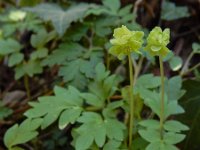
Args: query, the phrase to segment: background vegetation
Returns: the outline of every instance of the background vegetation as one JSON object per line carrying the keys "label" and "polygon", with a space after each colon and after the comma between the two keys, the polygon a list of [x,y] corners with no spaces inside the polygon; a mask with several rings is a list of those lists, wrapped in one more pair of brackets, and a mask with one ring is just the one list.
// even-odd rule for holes
{"label": "background vegetation", "polygon": [[[64,117],[69,116],[75,116],[67,120],[62,121],[62,114],[57,124],[58,115],[60,111],[67,110],[69,108],[63,108],[61,102],[57,107],[57,102],[47,101],[41,101],[37,103],[38,97],[55,95],[57,99],[67,96],[60,93],[61,97],[57,97],[62,90],[65,90],[58,87],[65,87],[70,95],[77,94],[76,88],[83,93],[82,97],[88,105],[84,105],[84,109],[91,111],[99,111],[90,106],[100,107],[106,104],[106,109],[102,109],[103,115],[108,118],[110,124],[115,124],[117,129],[108,135],[119,141],[124,136],[120,134],[126,129],[120,123],[125,120],[125,115],[128,105],[125,85],[129,84],[127,61],[124,60],[120,62],[114,57],[109,54],[108,50],[111,46],[109,40],[112,38],[113,30],[121,25],[125,25],[132,30],[139,30],[144,31],[146,37],[154,26],[159,26],[163,28],[170,28],[171,34],[170,43],[167,47],[174,52],[166,57],[164,62],[165,74],[168,79],[167,84],[170,85],[168,91],[172,99],[177,99],[181,106],[185,109],[185,113],[176,116],[172,115],[170,119],[176,119],[187,125],[191,129],[185,132],[186,136],[185,140],[177,145],[181,150],[200,150],[200,121],[200,72],[199,68],[200,64],[200,46],[199,42],[200,38],[200,2],[197,0],[184,0],[180,1],[156,0],[152,1],[144,0],[56,0],[0,0],[0,103],[0,149],[6,149],[3,139],[7,130],[16,123],[20,124],[24,121],[26,117],[31,118],[37,117],[43,113],[51,116],[46,115],[46,121],[40,126],[45,130],[39,130],[39,135],[27,143],[25,143],[27,139],[33,137],[37,133],[33,132],[41,122],[41,119],[35,120],[35,126],[26,130],[21,130],[18,134],[25,133],[30,134],[23,137],[13,145],[21,144],[24,149],[65,149],[70,150],[74,144],[73,138],[77,137],[77,133],[81,134],[80,124],[87,125],[87,114],[79,118],[82,111],[82,102],[78,101],[73,104],[72,110],[80,106],[80,110],[67,112]],[[148,91],[156,90],[160,86],[159,73],[159,62],[157,58],[153,58],[142,50],[145,57],[133,55],[135,68],[134,77],[138,79],[136,86],[139,94],[147,92],[144,96],[138,96],[137,113],[139,114],[137,119],[152,117],[151,111],[143,103],[148,97]],[[115,149],[119,149],[121,142],[111,141],[103,150]],[[88,93],[102,97],[104,102],[100,103],[94,102]],[[135,149],[141,150],[147,145],[146,141],[140,139],[134,144],[144,146]],[[33,109],[36,105],[41,105],[40,110]],[[117,102],[113,105],[107,105],[108,101]],[[110,119],[116,114],[118,121]],[[73,124],[79,116],[78,124]],[[95,143],[91,149],[97,149]],[[91,127],[86,126],[87,129],[91,132]],[[91,116],[99,121],[97,116]],[[113,135],[117,131],[120,135]],[[84,145],[84,136],[81,144]],[[119,100],[123,98],[123,104]],[[71,129],[77,129],[76,132]],[[118,90],[123,87],[122,91]],[[104,83],[100,85],[99,82]]]}

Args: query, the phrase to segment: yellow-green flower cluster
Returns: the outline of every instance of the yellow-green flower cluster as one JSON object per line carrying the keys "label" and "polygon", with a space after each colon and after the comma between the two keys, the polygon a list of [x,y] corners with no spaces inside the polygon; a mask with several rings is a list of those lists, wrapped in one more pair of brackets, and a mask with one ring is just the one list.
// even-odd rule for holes
{"label": "yellow-green flower cluster", "polygon": [[[121,59],[125,56],[130,54],[132,52],[140,53],[139,49],[141,48],[143,43],[143,39],[144,33],[141,31],[130,31],[126,26],[122,25],[122,27],[114,29],[114,33],[113,35],[114,37],[115,38],[110,41],[113,46],[109,49],[109,52],[120,59]],[[155,27],[150,33],[147,38],[147,44],[145,48],[144,49],[149,52],[151,56],[159,56],[164,57],[171,51],[166,47],[169,42],[170,35],[170,31],[169,29],[165,29],[164,31],[159,27]]]}
{"label": "yellow-green flower cluster", "polygon": [[166,47],[169,42],[170,35],[170,31],[169,29],[165,29],[163,32],[162,29],[159,27],[155,27],[150,33],[147,38],[147,47],[146,45],[145,50],[149,52],[152,56],[160,56],[164,57],[170,52],[168,48]]}
{"label": "yellow-green flower cluster", "polygon": [[142,46],[144,33],[141,31],[131,31],[125,26],[123,24],[121,28],[114,29],[114,33],[113,35],[114,37],[115,38],[110,41],[113,46],[109,49],[109,52],[115,56],[116,56],[120,59],[121,59],[126,55],[130,54],[132,52],[140,53],[139,50],[141,47]]}

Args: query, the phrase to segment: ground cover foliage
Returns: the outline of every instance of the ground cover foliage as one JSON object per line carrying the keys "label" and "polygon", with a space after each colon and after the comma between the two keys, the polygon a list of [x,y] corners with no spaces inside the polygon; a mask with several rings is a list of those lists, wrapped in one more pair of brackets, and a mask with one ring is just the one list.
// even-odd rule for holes
{"label": "ground cover foliage", "polygon": [[142,150],[199,150],[200,134],[199,130],[200,90],[200,61],[199,13],[198,1],[180,1],[157,0],[153,1],[139,0],[135,1],[105,0],[94,0],[90,1],[84,0],[21,0],[17,1],[16,0],[0,1],[0,95],[0,149],[18,150],[27,149],[40,150],[44,149],[51,150],[57,149],[78,150]]}

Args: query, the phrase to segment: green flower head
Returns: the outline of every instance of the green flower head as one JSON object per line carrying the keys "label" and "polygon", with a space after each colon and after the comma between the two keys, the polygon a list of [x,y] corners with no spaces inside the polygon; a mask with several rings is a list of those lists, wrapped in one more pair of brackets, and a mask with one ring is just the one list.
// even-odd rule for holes
{"label": "green flower head", "polygon": [[144,33],[141,31],[130,31],[126,26],[122,25],[122,27],[118,28],[117,27],[114,31],[113,37],[114,35],[114,39],[111,39],[110,41],[113,46],[109,49],[109,52],[115,56],[116,56],[120,59],[121,59],[126,55],[130,54],[132,52],[140,53],[139,50],[141,47],[142,46]]}
{"label": "green flower head", "polygon": [[150,33],[147,38],[147,47],[146,45],[145,50],[146,50],[151,54],[149,55],[156,56],[160,56],[164,57],[171,51],[166,47],[169,42],[170,35],[170,31],[169,29],[165,29],[163,32],[162,29],[159,27],[155,27]]}

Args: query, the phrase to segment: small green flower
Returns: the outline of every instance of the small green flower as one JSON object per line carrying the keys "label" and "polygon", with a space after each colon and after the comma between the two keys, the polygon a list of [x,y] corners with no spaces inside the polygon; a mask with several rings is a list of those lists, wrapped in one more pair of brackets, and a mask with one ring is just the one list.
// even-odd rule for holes
{"label": "small green flower", "polygon": [[171,51],[166,47],[169,42],[170,35],[170,31],[169,29],[165,29],[163,32],[162,29],[159,27],[155,27],[150,33],[147,38],[147,47],[146,45],[145,50],[146,50],[151,54],[149,55],[156,56],[160,56],[164,57]]}
{"label": "small green flower", "polygon": [[110,41],[113,46],[109,49],[109,52],[115,56],[116,56],[120,59],[121,59],[126,55],[130,54],[132,52],[140,53],[139,50],[141,47],[142,46],[144,33],[141,31],[131,31],[125,26],[123,24],[121,28],[116,28],[114,31],[114,35],[113,33],[114,39],[111,39]]}

